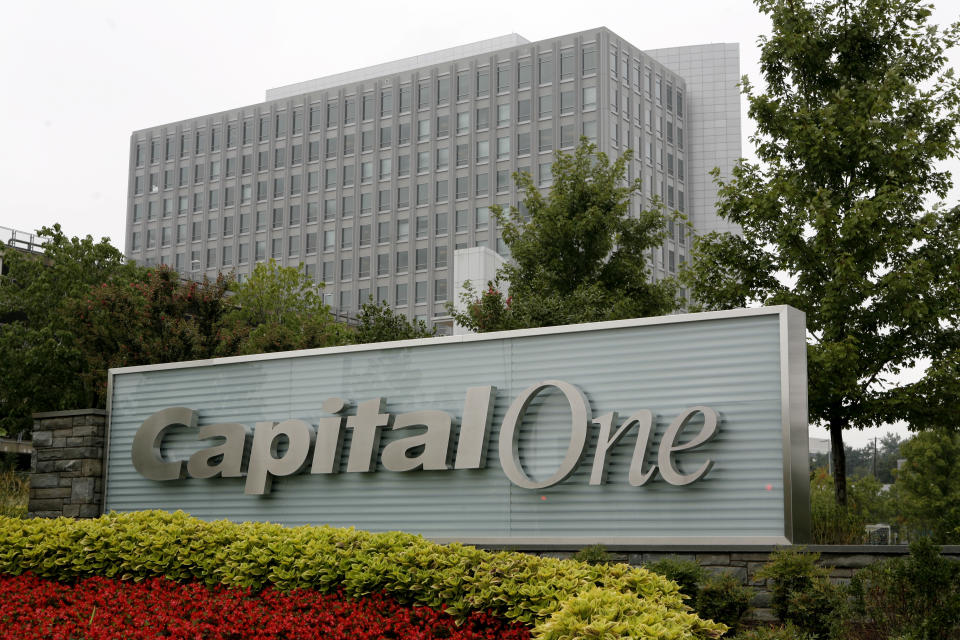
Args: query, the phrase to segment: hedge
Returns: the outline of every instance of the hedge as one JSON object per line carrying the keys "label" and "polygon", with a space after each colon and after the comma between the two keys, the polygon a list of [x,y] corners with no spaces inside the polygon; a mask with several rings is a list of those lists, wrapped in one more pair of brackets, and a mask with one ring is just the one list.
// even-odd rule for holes
{"label": "hedge", "polygon": [[595,565],[512,552],[490,552],[459,544],[438,545],[416,535],[395,532],[373,533],[358,530],[308,526],[290,528],[270,523],[206,522],[179,512],[148,511],[122,514],[113,513],[89,520],[0,518],[0,573],[16,575],[26,572],[66,582],[95,575],[137,581],[152,577],[259,589],[272,585],[281,590],[309,588],[327,593],[339,589],[354,598],[381,591],[406,602],[440,608],[461,619],[473,611],[484,611],[532,626],[534,638],[546,640],[572,640],[576,638],[651,638],[673,640],[717,638],[727,630],[722,624],[701,620],[686,606],[676,584],[655,573],[625,565]]}

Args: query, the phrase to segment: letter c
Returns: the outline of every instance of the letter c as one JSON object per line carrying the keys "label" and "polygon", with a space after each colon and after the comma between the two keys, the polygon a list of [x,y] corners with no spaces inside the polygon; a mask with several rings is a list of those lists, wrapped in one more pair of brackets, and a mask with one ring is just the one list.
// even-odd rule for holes
{"label": "letter c", "polygon": [[168,427],[175,426],[197,427],[197,414],[194,410],[183,407],[172,407],[156,412],[144,421],[135,435],[131,450],[132,463],[137,471],[144,477],[151,480],[160,481],[174,480],[186,477],[184,461],[169,461],[162,458],[161,449],[164,433]]}

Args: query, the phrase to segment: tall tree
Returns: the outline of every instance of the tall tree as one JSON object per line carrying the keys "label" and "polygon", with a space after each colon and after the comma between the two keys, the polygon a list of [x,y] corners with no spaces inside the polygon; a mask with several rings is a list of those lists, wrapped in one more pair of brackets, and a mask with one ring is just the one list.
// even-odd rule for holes
{"label": "tall tree", "polygon": [[[728,181],[719,180],[719,214],[742,227],[743,236],[710,233],[696,240],[693,266],[684,276],[693,289],[694,300],[705,308],[731,308],[755,303],[792,305],[807,313],[810,417],[827,425],[831,435],[836,500],[847,504],[843,431],[907,419],[915,428],[953,424],[958,407],[958,294],[960,290],[960,207],[928,206],[929,201],[946,198],[952,179],[937,163],[957,153],[960,93],[953,71],[945,71],[945,51],[957,44],[960,23],[941,31],[928,23],[931,8],[919,0],[756,0],[760,10],[772,19],[772,36],[761,39],[761,68],[767,89],[757,92],[745,78],[743,86],[756,127],[754,142],[759,165],[741,160]],[[898,374],[925,358],[934,362],[920,381],[900,383]]]}
{"label": "tall tree", "polygon": [[272,259],[267,263],[257,263],[251,275],[245,281],[234,286],[235,294],[231,300],[235,308],[224,320],[225,329],[236,332],[241,336],[238,348],[238,353],[247,354],[329,346],[349,343],[351,339],[350,330],[342,323],[336,322],[327,305],[322,302],[321,287],[296,267],[282,267]]}
{"label": "tall tree", "polygon": [[678,307],[676,282],[669,278],[652,283],[647,265],[647,252],[663,243],[667,218],[661,206],[642,211],[635,217],[630,216],[630,201],[640,190],[640,179],[629,181],[625,174],[631,154],[627,152],[613,161],[584,138],[573,154],[556,153],[552,165],[553,185],[545,196],[526,172],[513,175],[520,192],[524,193],[524,212],[512,206],[508,213],[498,206],[490,207],[502,227],[502,236],[512,259],[499,270],[498,279],[509,283],[509,294],[505,297],[492,285],[478,295],[471,289],[466,292],[466,311],[454,315],[459,324],[480,331],[556,325],[659,315],[673,311]]}
{"label": "tall tree", "polygon": [[920,432],[901,446],[907,462],[897,473],[896,487],[900,510],[904,517],[906,527],[911,533],[931,536],[935,542],[942,544],[960,544],[960,462],[960,433],[941,430]]}
{"label": "tall tree", "polygon": [[4,263],[9,268],[0,281],[0,434],[31,430],[33,412],[96,406],[96,393],[82,376],[88,364],[77,338],[78,323],[72,305],[87,294],[92,286],[107,283],[128,283],[140,277],[141,269],[125,262],[122,253],[112,246],[106,238],[96,243],[91,236],[67,238],[58,224],[37,232],[43,240],[44,253],[40,256],[24,254],[8,247],[4,251]]}

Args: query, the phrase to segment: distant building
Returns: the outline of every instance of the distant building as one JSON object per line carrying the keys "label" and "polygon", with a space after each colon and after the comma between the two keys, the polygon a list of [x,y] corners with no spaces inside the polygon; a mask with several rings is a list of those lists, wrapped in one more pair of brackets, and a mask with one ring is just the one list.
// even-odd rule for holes
{"label": "distant building", "polygon": [[[716,189],[707,171],[717,166],[727,176],[740,155],[739,56],[737,44],[716,44],[643,51],[604,27],[536,42],[511,35],[269,90],[263,103],[143,129],[132,133],[125,249],[127,257],[146,264],[167,263],[191,279],[234,269],[241,278],[259,261],[274,258],[285,266],[303,263],[307,274],[326,283],[325,299],[335,310],[352,315],[369,296],[448,331],[452,329],[444,304],[455,297],[454,252],[483,246],[507,254],[488,207],[520,204],[511,173],[527,170],[544,190],[552,184],[551,163],[555,149],[571,150],[584,135],[611,157],[633,148],[637,161],[630,164],[630,177],[643,177],[643,196],[633,204],[637,212],[655,195],[690,218],[696,233],[729,228],[714,215]],[[686,258],[692,240],[679,224],[650,256],[652,279],[675,273]]]}
{"label": "distant building", "polygon": [[831,450],[831,444],[829,439],[817,438],[810,437],[809,440],[809,454],[829,454]]}

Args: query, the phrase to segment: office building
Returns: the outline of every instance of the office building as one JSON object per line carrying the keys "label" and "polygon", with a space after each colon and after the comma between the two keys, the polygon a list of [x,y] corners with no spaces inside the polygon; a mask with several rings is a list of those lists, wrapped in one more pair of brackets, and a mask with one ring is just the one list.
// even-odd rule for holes
{"label": "office building", "polygon": [[[630,176],[643,178],[643,194],[633,205],[638,212],[655,195],[689,217],[697,233],[723,227],[712,212],[716,191],[707,171],[717,165],[726,176],[740,153],[738,48],[735,44],[704,45],[643,52],[605,27],[536,42],[512,35],[266,91],[266,102],[136,131],[131,136],[126,256],[144,264],[168,263],[191,279],[233,270],[242,278],[256,262],[273,258],[285,265],[299,265],[325,286],[325,300],[340,313],[353,313],[371,296],[449,331],[446,302],[454,299],[453,254],[460,249],[483,247],[506,254],[489,206],[519,204],[511,173],[527,170],[544,190],[551,185],[550,166],[555,150],[571,151],[583,135],[612,157],[633,148]],[[664,247],[651,253],[651,278],[676,273],[691,245],[690,232],[673,224]]]}

